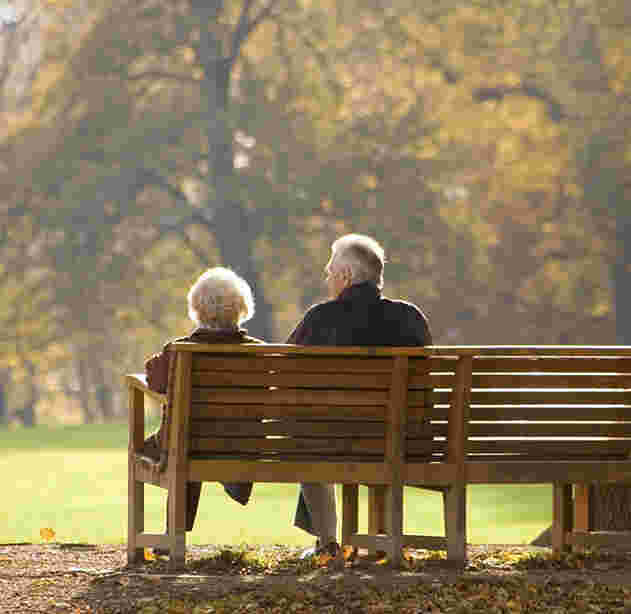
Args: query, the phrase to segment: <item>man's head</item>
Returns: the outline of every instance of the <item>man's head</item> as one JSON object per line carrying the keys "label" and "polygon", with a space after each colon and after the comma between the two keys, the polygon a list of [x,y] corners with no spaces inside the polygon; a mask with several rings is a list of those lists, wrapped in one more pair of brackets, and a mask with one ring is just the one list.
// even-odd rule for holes
{"label": "man's head", "polygon": [[358,234],[349,234],[341,237],[332,244],[332,255],[326,267],[327,281],[331,298],[336,298],[347,286],[364,282],[371,282],[381,290],[383,286],[384,251],[377,241],[367,236]]}
{"label": "man's head", "polygon": [[217,329],[234,329],[252,317],[254,313],[254,301],[251,289],[247,282],[231,270],[221,267],[214,267],[202,274],[191,288],[187,296],[189,316],[194,323],[201,327]]}

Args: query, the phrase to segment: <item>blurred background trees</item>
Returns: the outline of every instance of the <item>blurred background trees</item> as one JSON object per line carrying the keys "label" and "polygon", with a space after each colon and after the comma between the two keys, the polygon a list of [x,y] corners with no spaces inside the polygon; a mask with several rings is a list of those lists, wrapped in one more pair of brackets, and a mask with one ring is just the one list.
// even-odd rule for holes
{"label": "blurred background trees", "polygon": [[0,17],[0,423],[60,420],[102,421],[120,418],[126,411],[120,388],[122,372],[137,369],[165,340],[189,331],[184,297],[191,283],[206,267],[231,266],[254,285],[258,312],[248,331],[273,341],[283,341],[306,307],[323,298],[322,272],[332,239],[351,230],[373,235],[387,248],[386,294],[415,301],[428,313],[436,343],[631,344],[631,211],[628,204],[631,187],[631,10],[626,0],[531,0],[464,3],[454,0],[318,0],[107,0],[14,1]]}

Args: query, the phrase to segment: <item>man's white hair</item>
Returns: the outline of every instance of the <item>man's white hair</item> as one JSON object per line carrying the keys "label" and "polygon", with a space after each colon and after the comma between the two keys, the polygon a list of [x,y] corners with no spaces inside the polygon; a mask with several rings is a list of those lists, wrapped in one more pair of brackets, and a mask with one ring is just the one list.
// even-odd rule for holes
{"label": "man's white hair", "polygon": [[[351,283],[355,284],[369,281],[373,283],[379,288],[383,288],[383,271],[385,260],[384,251],[381,245],[375,240],[365,235],[357,234],[349,234],[341,237],[332,244],[332,256],[329,266],[329,272],[335,273],[344,268],[349,269],[351,274]],[[335,270],[330,270],[331,264]]]}
{"label": "man's white hair", "polygon": [[235,273],[229,269],[221,267],[215,267],[204,272],[193,285],[187,295],[189,316],[194,323],[201,327],[221,329],[233,329],[250,319],[254,314],[254,298],[249,284]]}

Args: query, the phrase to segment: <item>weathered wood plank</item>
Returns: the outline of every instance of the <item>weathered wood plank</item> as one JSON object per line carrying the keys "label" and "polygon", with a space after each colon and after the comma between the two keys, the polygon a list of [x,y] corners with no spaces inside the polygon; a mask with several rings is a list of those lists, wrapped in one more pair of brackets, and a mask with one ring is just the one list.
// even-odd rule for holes
{"label": "weathered wood plank", "polygon": [[568,545],[566,538],[568,533],[572,528],[572,488],[570,484],[559,482],[555,482],[553,486],[553,521],[551,535],[552,546],[555,552],[560,552],[566,549]]}
{"label": "weathered wood plank", "polygon": [[541,357],[523,358],[496,358],[486,357],[474,359],[473,370],[474,374],[484,372],[501,373],[535,372],[566,373],[631,373],[631,358],[580,357],[566,358],[545,358]]}
{"label": "weathered wood plank", "polygon": [[391,357],[378,358],[374,357],[360,357],[352,358],[346,357],[301,355],[297,356],[286,355],[282,356],[253,356],[245,354],[203,355],[198,354],[194,355],[193,373],[206,371],[221,372],[227,371],[246,372],[253,374],[275,371],[279,373],[306,373],[359,374],[374,373],[388,374],[392,371],[393,361]]}
{"label": "weathered wood plank", "polygon": [[168,535],[160,534],[140,533],[137,537],[137,543],[140,548],[157,548],[155,547],[165,548],[165,549],[169,547],[169,539]]}
{"label": "weathered wood plank", "polygon": [[200,481],[240,481],[296,483],[297,479],[307,482],[379,484],[387,483],[390,479],[390,469],[384,462],[359,462],[337,461],[315,462],[298,460],[282,462],[250,460],[246,459],[233,460],[228,458],[224,460],[201,460],[191,459],[189,466],[189,480]]}
{"label": "weathered wood plank", "polygon": [[342,519],[341,542],[341,546],[349,545],[352,537],[358,530],[358,517],[359,513],[358,502],[358,484],[342,484]]}
{"label": "weathered wood plank", "polygon": [[429,454],[428,445],[432,442],[405,441],[404,430],[406,421],[407,409],[408,379],[408,361],[407,357],[396,356],[394,360],[394,365],[390,390],[390,402],[388,406],[388,419],[386,427],[386,444],[385,455],[391,469],[391,481],[386,486],[385,498],[386,508],[386,524],[391,536],[390,551],[390,562],[395,567],[401,566],[402,561],[403,505],[403,489],[404,479],[403,475],[404,455],[406,451],[419,450],[416,446],[421,445],[425,451]]}
{"label": "weathered wood plank", "polygon": [[385,422],[347,421],[308,421],[286,420],[269,422],[232,420],[228,421],[208,421],[195,421],[192,426],[193,437],[254,437],[277,436],[318,437],[341,438],[371,437],[385,439]]}
{"label": "weathered wood plank", "polygon": [[631,405],[631,391],[612,391],[595,389],[584,391],[545,390],[540,391],[532,390],[524,390],[472,391],[471,403],[475,405],[492,404],[496,405],[513,404],[543,404],[547,405],[562,404],[580,404],[584,405],[609,404]]}
{"label": "weathered wood plank", "polygon": [[[578,423],[537,423],[533,422],[527,423],[473,423],[469,422],[469,435],[473,437],[590,437],[631,437],[631,422],[621,423],[599,424],[586,422]],[[435,436],[443,436],[446,432],[446,425],[433,425]]]}
{"label": "weathered wood plank", "polygon": [[631,375],[627,374],[607,375],[563,374],[559,375],[539,374],[508,374],[478,375],[474,374],[472,380],[473,389],[490,388],[500,389],[513,388],[523,389],[534,388],[546,388],[569,389],[575,388],[588,389],[631,389]]}
{"label": "weathered wood plank", "polygon": [[128,464],[128,545],[127,555],[129,564],[141,562],[143,555],[142,547],[138,540],[138,535],[144,531],[144,485],[137,475],[137,468],[134,455],[142,448],[144,431],[144,391],[134,386],[132,382],[128,381],[129,439]]}
{"label": "weathered wood plank", "polygon": [[[385,439],[343,438],[299,438],[295,437],[281,438],[202,438],[194,437],[191,442],[191,454],[211,454],[215,453],[249,454],[289,453],[296,454],[303,452],[313,455],[317,454],[323,456],[322,460],[326,460],[326,455],[383,455],[385,451]],[[427,455],[431,453],[432,442],[423,440],[411,440],[406,442],[405,447],[407,453],[415,455]]]}
{"label": "weathered wood plank", "polygon": [[[471,408],[471,416],[473,420],[490,421],[528,420],[533,421],[593,421],[597,420],[608,421],[626,421],[631,420],[631,406],[594,407],[590,406],[573,405],[553,407],[543,405],[539,407],[515,406],[486,407],[482,406]],[[438,419],[442,408],[434,408],[433,414]]]}
{"label": "weathered wood plank", "polygon": [[385,406],[373,405],[354,406],[346,405],[293,405],[289,404],[277,405],[271,404],[217,405],[204,402],[194,402],[192,406],[193,420],[220,419],[285,419],[308,420],[328,420],[333,415],[337,421],[344,420],[348,421],[385,420]]}
{"label": "weathered wood plank", "polygon": [[285,389],[271,390],[254,390],[211,388],[193,388],[192,395],[193,402],[203,402],[223,404],[264,404],[276,405],[280,404],[297,405],[352,405],[356,406],[369,405],[384,405],[388,400],[388,391],[380,391],[348,390],[342,391],[320,390],[289,390]]}
{"label": "weathered wood plank", "polygon": [[568,483],[593,482],[595,481],[631,483],[631,461],[615,460],[608,461],[596,460],[582,460],[578,459],[571,461],[548,460],[544,461],[497,461],[493,462],[475,461],[467,463],[466,468],[467,482],[479,484],[488,483],[548,483],[558,481],[564,481]]}
{"label": "weathered wood plank", "polygon": [[568,543],[576,546],[599,547],[631,547],[631,531],[591,531],[586,533],[582,532],[568,533],[566,539]]}
{"label": "weathered wood plank", "polygon": [[[259,437],[278,435],[309,437],[319,437],[326,436],[332,438],[357,437],[364,437],[385,438],[385,421],[331,420],[292,420],[288,419],[263,422],[257,419],[249,420],[232,420],[194,420],[191,426],[192,437]],[[432,434],[431,426],[419,421],[411,421],[406,424],[405,433],[407,439],[424,439],[431,438]]]}
{"label": "weathered wood plank", "polygon": [[193,373],[192,381],[194,387],[204,387],[213,388],[220,387],[253,388],[261,388],[266,389],[273,386],[285,389],[370,389],[389,390],[391,376],[387,373],[303,373],[299,372],[289,373],[284,372],[270,373],[252,373],[233,371],[212,372],[208,371],[198,371]]}
{"label": "weathered wood plank", "polygon": [[409,380],[409,388],[413,390],[418,389],[445,388],[452,388],[454,384],[454,374],[437,374],[433,373],[426,375],[410,375]]}
{"label": "weathered wood plank", "polygon": [[415,347],[321,346],[300,346],[281,344],[270,344],[212,345],[184,342],[172,343],[172,348],[181,351],[196,353],[224,354],[272,354],[341,356],[345,355],[366,356],[397,356],[420,357],[425,356],[448,357],[471,356],[590,356],[631,357],[631,346],[577,346],[565,345],[529,346],[525,345],[507,346],[436,346]]}
{"label": "weathered wood plank", "polygon": [[155,392],[148,387],[145,374],[135,373],[137,374],[129,374],[125,376],[127,385],[142,391],[147,396],[151,397],[159,403],[163,403],[166,402],[166,394]]}
{"label": "weathered wood plank", "polygon": [[410,376],[415,375],[425,375],[429,373],[454,373],[457,360],[458,357],[446,358],[435,356],[429,357],[409,357],[409,362]]}
{"label": "weathered wood plank", "polygon": [[190,441],[189,435],[191,396],[191,369],[192,359],[191,355],[185,352],[178,352],[176,356],[175,379],[173,390],[173,401],[169,441],[169,456],[167,470],[169,489],[168,529],[170,556],[168,569],[173,570],[183,567],[185,556],[185,547],[186,511],[187,507],[186,488],[189,461],[188,456]]}
{"label": "weathered wood plank", "polygon": [[444,496],[445,513],[445,529],[447,541],[447,557],[449,561],[458,566],[463,565],[466,557],[466,456],[469,450],[468,431],[469,410],[471,395],[472,357],[461,357],[457,364],[455,372],[456,380],[453,391],[449,415],[447,442],[447,461],[457,467],[457,477],[450,485]]}
{"label": "weathered wood plank", "polygon": [[467,441],[468,452],[472,454],[487,453],[491,454],[510,453],[562,459],[571,457],[588,456],[623,456],[631,451],[631,439],[617,440],[612,439],[595,441],[585,439],[561,440],[554,441],[525,439],[521,440],[499,440],[495,439],[483,440],[472,440]]}
{"label": "weathered wood plank", "polygon": [[[324,456],[328,454],[371,455],[384,455],[385,441],[381,439],[366,439],[296,438],[205,438],[193,437],[191,445],[191,454],[208,453],[260,454],[277,452],[282,453],[294,453],[306,452],[312,455],[317,454]],[[416,444],[415,449],[420,448],[423,442]]]}
{"label": "weathered wood plank", "polygon": [[585,483],[581,483],[574,486],[574,515],[573,530],[583,532],[589,531],[591,528],[589,509],[589,485]]}

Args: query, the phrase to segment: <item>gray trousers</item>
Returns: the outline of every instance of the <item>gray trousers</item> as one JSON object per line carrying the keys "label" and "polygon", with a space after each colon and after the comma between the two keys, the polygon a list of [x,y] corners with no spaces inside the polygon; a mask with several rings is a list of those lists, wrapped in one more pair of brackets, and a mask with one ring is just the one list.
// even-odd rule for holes
{"label": "gray trousers", "polygon": [[317,537],[323,545],[337,540],[337,523],[335,489],[334,484],[314,483],[302,483],[295,516],[294,525]]}

